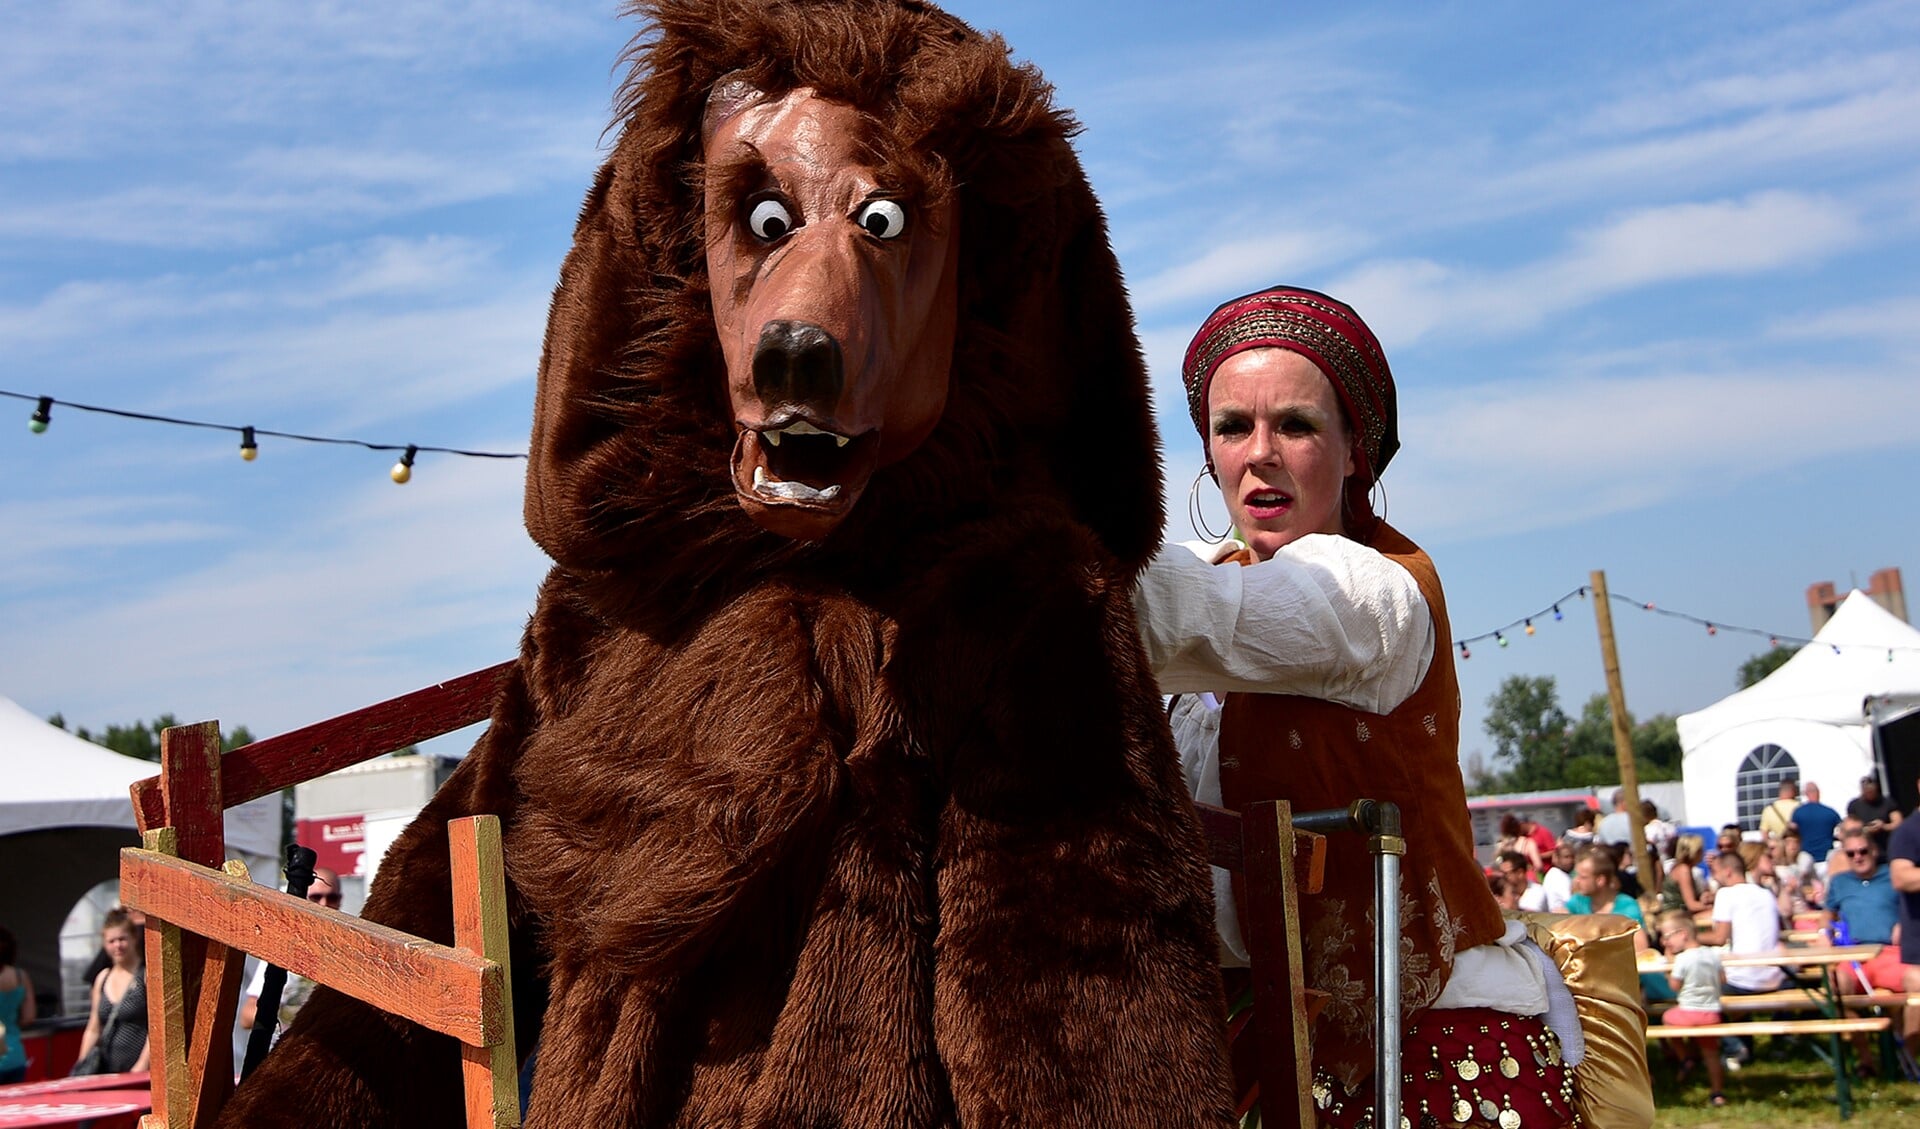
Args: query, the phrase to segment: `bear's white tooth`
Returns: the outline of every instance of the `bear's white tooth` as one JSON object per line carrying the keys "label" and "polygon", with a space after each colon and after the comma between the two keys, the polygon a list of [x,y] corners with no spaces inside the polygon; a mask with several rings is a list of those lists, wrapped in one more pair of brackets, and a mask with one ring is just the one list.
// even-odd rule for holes
{"label": "bear's white tooth", "polygon": [[765,466],[755,466],[753,474],[753,483],[756,488],[765,484],[767,480],[767,472]]}
{"label": "bear's white tooth", "polygon": [[844,448],[850,441],[848,437],[835,433],[833,436],[837,448]]}
{"label": "bear's white tooth", "polygon": [[763,433],[763,436],[771,446],[777,447],[779,445],[782,435],[781,431],[768,431]]}

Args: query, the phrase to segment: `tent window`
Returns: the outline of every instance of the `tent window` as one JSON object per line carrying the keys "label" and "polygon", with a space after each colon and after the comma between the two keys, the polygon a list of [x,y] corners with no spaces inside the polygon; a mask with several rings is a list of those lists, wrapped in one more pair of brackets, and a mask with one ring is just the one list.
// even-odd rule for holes
{"label": "tent window", "polygon": [[1777,797],[1779,783],[1783,780],[1798,780],[1800,773],[1794,757],[1783,747],[1768,743],[1755,748],[1742,762],[1736,774],[1737,822],[1743,830],[1757,830],[1762,811]]}

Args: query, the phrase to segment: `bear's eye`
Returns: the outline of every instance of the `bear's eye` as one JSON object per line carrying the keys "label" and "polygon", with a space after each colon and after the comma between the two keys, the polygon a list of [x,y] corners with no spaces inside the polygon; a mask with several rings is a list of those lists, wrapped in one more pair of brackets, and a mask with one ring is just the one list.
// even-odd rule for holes
{"label": "bear's eye", "polygon": [[748,227],[756,237],[769,242],[777,241],[789,232],[794,226],[792,215],[785,203],[775,198],[763,198],[752,205],[747,221]]}
{"label": "bear's eye", "polygon": [[904,233],[906,225],[906,214],[900,203],[890,199],[877,199],[865,203],[856,214],[855,222],[874,237],[885,240],[894,239]]}

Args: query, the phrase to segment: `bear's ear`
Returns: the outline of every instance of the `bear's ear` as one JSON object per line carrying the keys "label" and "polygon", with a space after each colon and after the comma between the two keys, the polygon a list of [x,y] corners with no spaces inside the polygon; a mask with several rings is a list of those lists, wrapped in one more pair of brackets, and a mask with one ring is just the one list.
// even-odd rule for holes
{"label": "bear's ear", "polygon": [[558,563],[587,566],[603,563],[605,548],[594,535],[596,501],[603,500],[607,483],[594,473],[608,446],[617,440],[621,422],[613,409],[617,366],[635,331],[628,303],[622,300],[623,280],[631,278],[636,249],[619,237],[620,209],[613,200],[615,165],[604,164],[585,200],[550,308],[538,379],[524,506],[526,527],[535,541]]}
{"label": "bear's ear", "polygon": [[1142,569],[1161,543],[1164,519],[1160,450],[1147,369],[1138,343],[1131,308],[1098,202],[1075,161],[1072,174],[1058,190],[1056,209],[1060,236],[1054,333],[1060,345],[1055,361],[1066,378],[1066,413],[1053,471],[1067,491],[1074,511],[1130,573]]}

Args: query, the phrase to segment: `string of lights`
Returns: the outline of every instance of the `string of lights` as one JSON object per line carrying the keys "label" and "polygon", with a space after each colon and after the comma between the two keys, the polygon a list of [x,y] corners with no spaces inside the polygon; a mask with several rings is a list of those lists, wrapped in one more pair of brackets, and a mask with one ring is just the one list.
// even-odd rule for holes
{"label": "string of lights", "polygon": [[[1498,647],[1507,648],[1516,632],[1523,637],[1536,635],[1535,620],[1564,620],[1562,605],[1577,600],[1586,600],[1593,590],[1582,584],[1538,611],[1513,620],[1496,629],[1456,639],[1455,646],[1462,660],[1472,659],[1471,644],[1492,640]],[[1789,645],[1799,647],[1815,642],[1813,638],[1743,626],[1661,607],[1651,601],[1642,601],[1618,592],[1609,592],[1612,601],[1639,609],[1644,612],[1681,620],[1704,628],[1708,635],[1716,636],[1724,632],[1750,635],[1767,639],[1770,647]],[[1876,644],[1827,643],[1835,655],[1847,650],[1885,651],[1888,662],[1894,661],[1896,652],[1920,653],[1920,647],[1908,646],[1886,647]]]}
{"label": "string of lights", "polygon": [[[260,436],[299,442],[359,447],[376,452],[395,451],[402,452],[389,473],[395,484],[410,482],[416,458],[422,452],[483,459],[526,459],[527,453],[482,451],[423,444],[378,443],[360,439],[319,436],[259,427],[181,418],[75,402],[0,389],[0,397],[35,403],[28,426],[35,435],[48,431],[54,406],[134,420],[233,433],[240,436],[239,455],[249,463],[257,458]],[[1535,621],[1563,621],[1563,604],[1587,599],[1592,589],[1582,584],[1532,614],[1515,619],[1495,629],[1455,640],[1460,659],[1472,659],[1471,644],[1492,640],[1498,647],[1507,648],[1513,636],[1529,637],[1536,634]],[[1788,644],[1803,646],[1815,640],[1806,637],[1742,626],[1661,607],[1618,593],[1609,593],[1610,599],[1644,611],[1702,626],[1709,636],[1727,632],[1766,638],[1771,648]],[[1883,649],[1875,644],[1828,644],[1836,655],[1844,649]],[[1890,663],[1898,651],[1920,652],[1920,647],[1885,648]]]}
{"label": "string of lights", "polygon": [[397,451],[402,453],[388,474],[397,485],[410,481],[417,456],[424,452],[471,458],[496,459],[526,459],[526,452],[492,452],[423,444],[381,443],[358,439],[311,435],[274,429],[181,418],[62,400],[50,396],[26,394],[0,389],[0,397],[32,402],[35,406],[29,418],[28,429],[35,434],[44,434],[50,427],[53,407],[59,407],[141,421],[239,434],[239,455],[245,461],[255,461],[259,452],[259,438],[266,437],[308,443],[358,447],[377,452]]}

